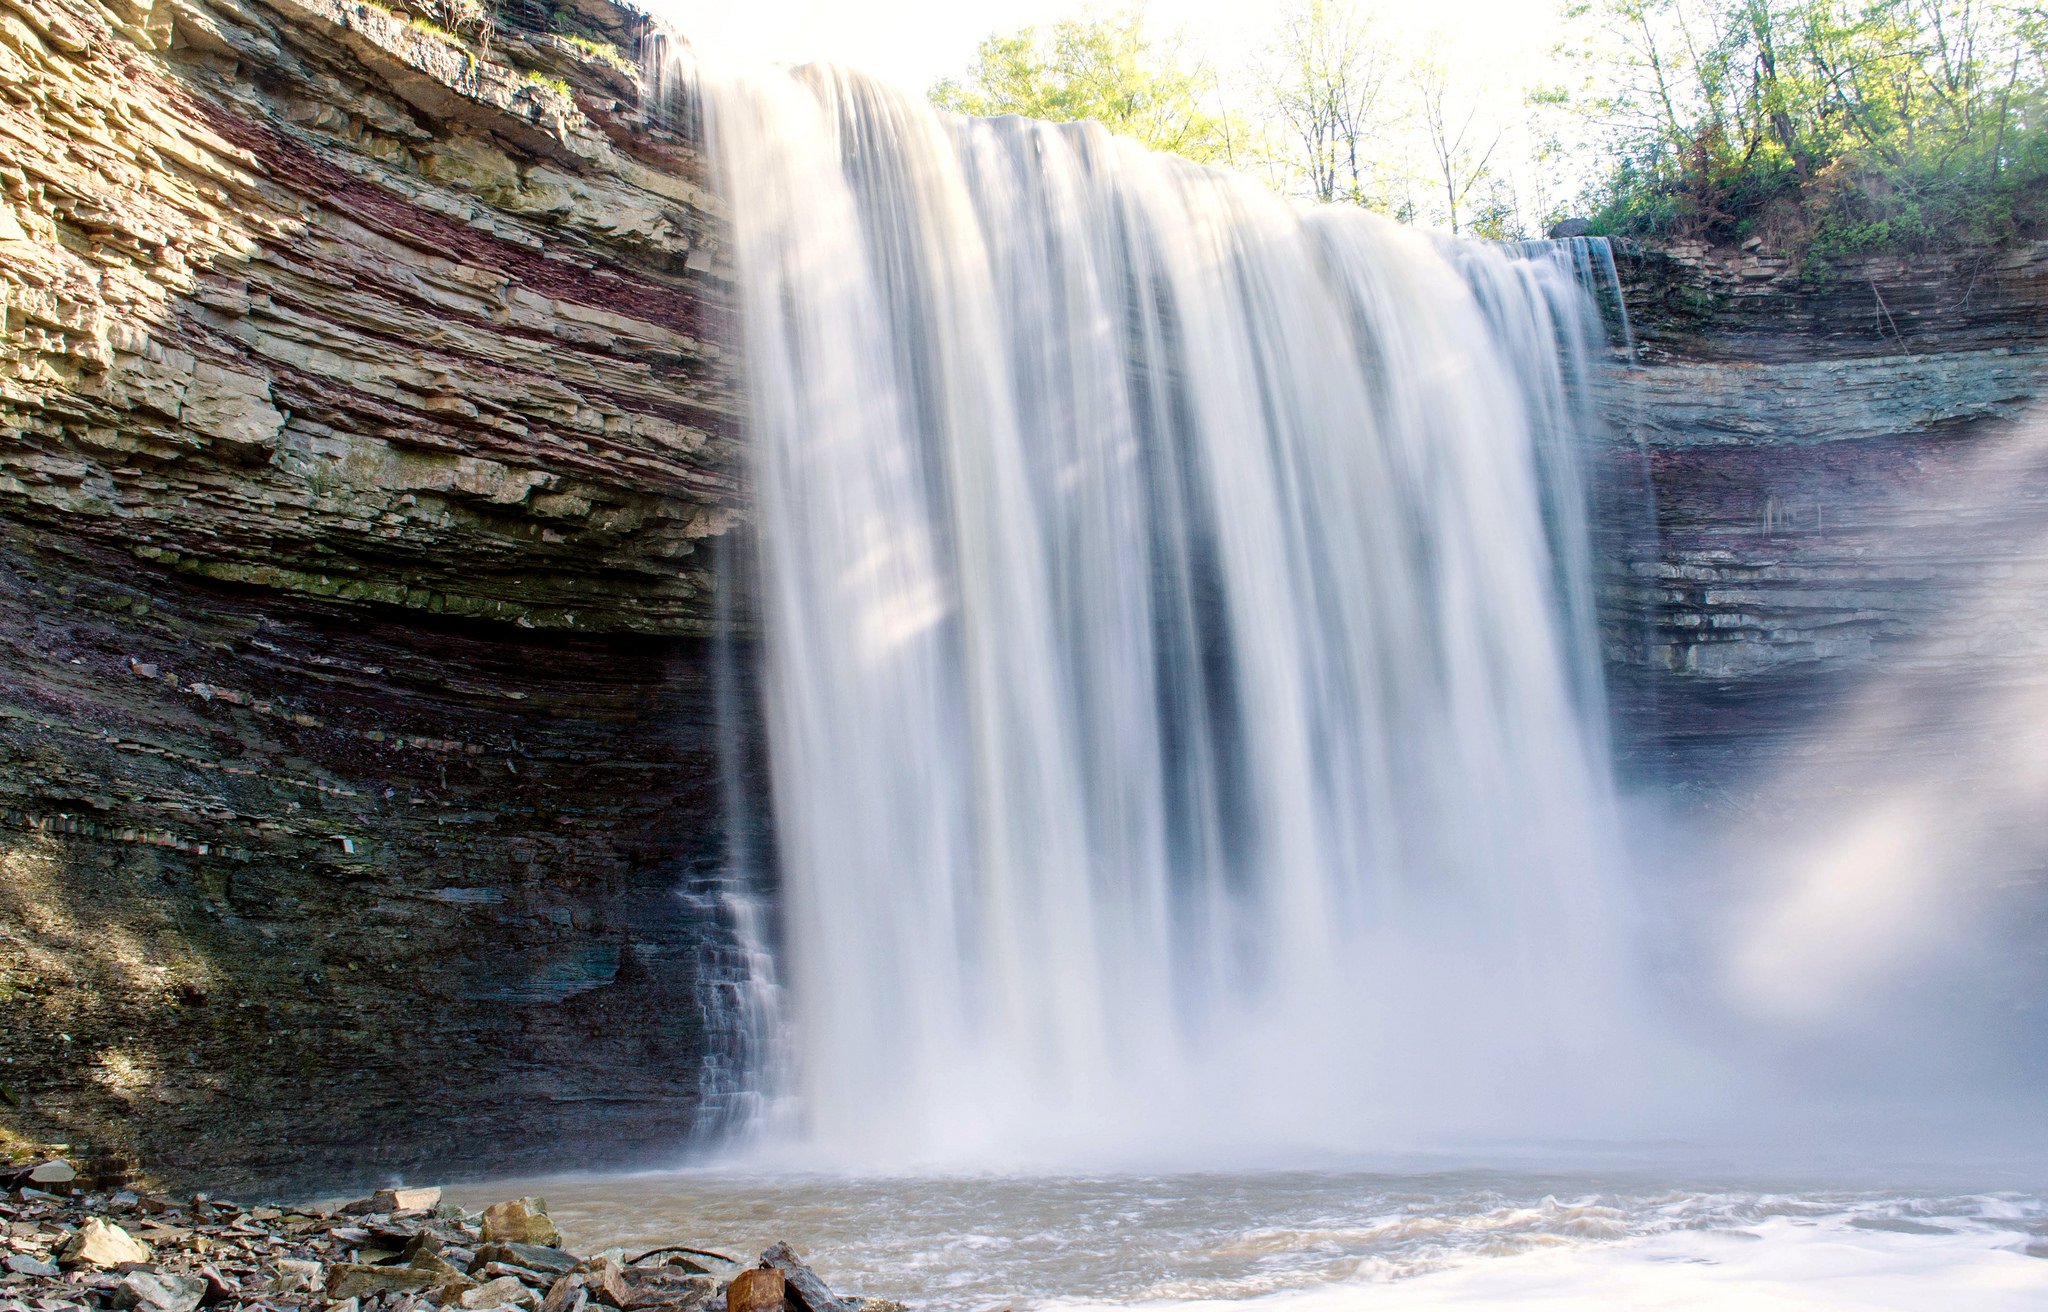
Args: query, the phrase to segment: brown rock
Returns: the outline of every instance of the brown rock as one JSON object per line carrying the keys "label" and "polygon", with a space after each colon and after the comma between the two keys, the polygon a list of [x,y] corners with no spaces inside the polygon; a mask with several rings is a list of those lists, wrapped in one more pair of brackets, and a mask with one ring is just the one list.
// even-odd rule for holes
{"label": "brown rock", "polygon": [[281,1259],[276,1262],[269,1286],[274,1293],[287,1294],[313,1290],[320,1287],[324,1279],[322,1265],[317,1261],[294,1259]]}
{"label": "brown rock", "polygon": [[330,1297],[337,1299],[357,1298],[387,1292],[411,1293],[424,1291],[444,1282],[445,1277],[432,1272],[404,1266],[384,1266],[356,1263],[342,1263],[328,1268],[327,1291]]}
{"label": "brown rock", "polygon": [[462,1269],[454,1265],[434,1251],[419,1251],[405,1263],[411,1269],[428,1272],[444,1279],[460,1279],[474,1283]]}
{"label": "brown rock", "polygon": [[541,1307],[541,1312],[580,1312],[590,1300],[585,1278],[582,1274],[570,1274],[557,1279],[549,1289]]}
{"label": "brown rock", "polygon": [[563,1237],[546,1215],[545,1202],[532,1196],[496,1203],[482,1213],[482,1238],[485,1243],[508,1243],[529,1244],[546,1247],[561,1247]]}
{"label": "brown rock", "polygon": [[402,1189],[382,1190],[373,1195],[373,1200],[381,1205],[376,1210],[388,1212],[415,1211],[430,1211],[439,1205],[443,1192],[438,1186]]}
{"label": "brown rock", "polygon": [[786,1296],[786,1281],[783,1273],[769,1266],[742,1271],[727,1287],[726,1295],[727,1312],[781,1312]]}
{"label": "brown rock", "polygon": [[629,1305],[633,1291],[626,1283],[620,1265],[608,1258],[601,1258],[592,1262],[584,1275],[586,1286],[596,1301],[617,1309],[626,1309]]}
{"label": "brown rock", "polygon": [[800,1259],[787,1243],[777,1243],[762,1254],[762,1265],[778,1270],[787,1282],[787,1300],[796,1312],[843,1312],[843,1305],[819,1276]]}
{"label": "brown rock", "polygon": [[93,1218],[86,1221],[62,1250],[59,1260],[60,1266],[71,1267],[79,1266],[108,1267],[130,1262],[149,1262],[152,1250],[119,1226],[98,1218]]}

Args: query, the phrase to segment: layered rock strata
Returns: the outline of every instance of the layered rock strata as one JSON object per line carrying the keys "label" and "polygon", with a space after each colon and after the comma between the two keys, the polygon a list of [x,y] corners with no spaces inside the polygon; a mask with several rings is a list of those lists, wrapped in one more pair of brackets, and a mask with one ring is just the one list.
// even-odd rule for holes
{"label": "layered rock strata", "polygon": [[676,1150],[694,1122],[726,934],[706,875],[722,849],[711,544],[737,522],[732,388],[717,338],[726,300],[717,228],[692,144],[648,114],[631,57],[645,20],[598,2],[502,13],[495,33],[457,36],[374,4],[316,0],[0,0],[0,983],[0,1125],[222,1188],[369,1181],[424,1163],[478,1170],[557,1151],[588,1161]]}
{"label": "layered rock strata", "polygon": [[1804,270],[1755,249],[1735,253],[1688,246],[1624,253],[1621,265],[1642,366],[1628,371],[1609,397],[1617,428],[1631,436],[1656,527],[1631,547],[1610,609],[1635,626],[1612,643],[1623,711],[1622,737],[1639,766],[1662,765],[1689,782],[1760,776],[1753,758],[1791,748],[1860,684],[1912,670],[1930,676],[2025,663],[2028,643],[1988,632],[1982,617],[2036,582],[2043,545],[2033,528],[2048,500],[2036,421],[2048,377],[2048,241],[1962,257],[1872,259]]}

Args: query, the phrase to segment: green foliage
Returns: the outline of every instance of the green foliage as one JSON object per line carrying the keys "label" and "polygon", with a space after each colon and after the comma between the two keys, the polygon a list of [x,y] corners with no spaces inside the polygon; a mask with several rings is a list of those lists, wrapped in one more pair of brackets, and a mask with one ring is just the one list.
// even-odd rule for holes
{"label": "green foliage", "polygon": [[[412,29],[461,48],[467,53],[488,55],[494,20],[492,10],[481,0],[405,0],[410,15],[408,22]],[[372,1],[372,6],[398,17],[398,13]],[[477,50],[469,50],[473,42]]]}
{"label": "green foliage", "polygon": [[577,35],[565,35],[560,38],[594,59],[627,73],[637,73],[637,66],[623,54],[616,45]]}
{"label": "green foliage", "polygon": [[1929,251],[1995,243],[2048,230],[2048,42],[2041,13],[1972,0],[1598,0],[1614,44],[1601,55],[1612,74],[1609,92],[1590,107],[1611,129],[1615,163],[1597,192],[1596,232],[1738,240],[1761,235],[1780,248],[1825,260],[1869,252]]}
{"label": "green foliage", "polygon": [[538,70],[529,70],[526,75],[526,79],[529,83],[552,91],[565,99],[573,99],[573,89],[565,79],[550,76]]}
{"label": "green foliage", "polygon": [[425,26],[462,39],[473,38],[487,34],[491,26],[491,13],[482,0],[408,0],[409,6],[418,13]]}
{"label": "green foliage", "polygon": [[977,116],[1013,114],[1055,122],[1092,120],[1154,148],[1204,162],[1228,161],[1234,154],[1229,119],[1204,107],[1211,81],[1202,69],[1185,65],[1146,39],[1140,14],[1128,12],[1092,21],[1064,20],[1046,29],[1031,27],[989,37],[980,45],[975,62],[962,79],[945,79],[930,90],[931,101],[942,108]]}

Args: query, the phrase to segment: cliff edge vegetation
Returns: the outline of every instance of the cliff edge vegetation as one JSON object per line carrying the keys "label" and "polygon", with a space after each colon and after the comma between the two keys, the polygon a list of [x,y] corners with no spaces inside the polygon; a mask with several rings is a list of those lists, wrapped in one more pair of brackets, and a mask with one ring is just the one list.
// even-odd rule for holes
{"label": "cliff edge vegetation", "polygon": [[1618,77],[1588,108],[1607,126],[1614,163],[1595,189],[1592,231],[1609,235],[1759,244],[1821,263],[1866,254],[1930,254],[2008,244],[2048,230],[2048,12],[2040,7],[1948,0],[1599,0],[1597,27],[1618,44],[1604,56]]}

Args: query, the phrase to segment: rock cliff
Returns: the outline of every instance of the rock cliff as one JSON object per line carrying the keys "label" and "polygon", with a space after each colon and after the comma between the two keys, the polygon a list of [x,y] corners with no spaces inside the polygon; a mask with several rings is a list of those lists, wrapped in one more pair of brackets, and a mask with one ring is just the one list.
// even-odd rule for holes
{"label": "rock cliff", "polygon": [[1937,674],[1963,660],[2021,659],[2024,645],[1991,641],[1964,607],[1999,580],[2025,590],[2042,544],[2027,527],[2048,496],[2023,428],[2048,390],[2048,241],[1957,257],[1885,258],[1801,269],[1756,249],[1736,252],[1685,245],[1623,253],[1621,267],[1642,366],[1626,372],[1608,399],[1616,427],[1639,444],[1656,530],[1631,546],[1612,610],[1634,629],[1616,634],[1623,745],[1635,764],[1668,770],[1682,782],[1750,785],[1769,777],[1759,762],[1792,746],[1857,685],[1915,664]]}
{"label": "rock cliff", "polygon": [[0,1126],[221,1188],[374,1181],[431,1160],[440,1170],[618,1159],[679,1146],[695,1119],[726,930],[705,875],[721,849],[710,545],[737,521],[731,385],[716,339],[726,300],[717,226],[691,141],[651,120],[632,58],[645,21],[599,0],[502,12],[496,33],[462,38],[375,4],[320,0],[0,0],[0,940]]}

